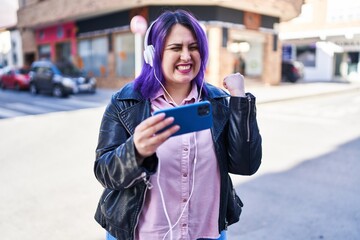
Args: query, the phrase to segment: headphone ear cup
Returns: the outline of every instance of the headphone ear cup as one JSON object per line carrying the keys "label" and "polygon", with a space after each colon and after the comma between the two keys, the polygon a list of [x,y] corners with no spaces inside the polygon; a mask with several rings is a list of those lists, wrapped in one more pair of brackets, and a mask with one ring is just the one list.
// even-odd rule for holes
{"label": "headphone ear cup", "polygon": [[144,58],[145,62],[151,66],[152,68],[153,66],[154,57],[155,53],[155,50],[153,46],[154,45],[149,45],[145,47],[144,54]]}

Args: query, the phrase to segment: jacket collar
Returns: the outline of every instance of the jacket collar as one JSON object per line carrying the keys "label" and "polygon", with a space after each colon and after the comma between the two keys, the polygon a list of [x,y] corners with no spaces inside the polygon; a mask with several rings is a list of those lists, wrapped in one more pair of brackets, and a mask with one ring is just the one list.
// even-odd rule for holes
{"label": "jacket collar", "polygon": [[118,100],[137,100],[139,101],[144,100],[144,99],[140,92],[134,90],[134,84],[132,81],[124,86],[115,94],[115,98]]}

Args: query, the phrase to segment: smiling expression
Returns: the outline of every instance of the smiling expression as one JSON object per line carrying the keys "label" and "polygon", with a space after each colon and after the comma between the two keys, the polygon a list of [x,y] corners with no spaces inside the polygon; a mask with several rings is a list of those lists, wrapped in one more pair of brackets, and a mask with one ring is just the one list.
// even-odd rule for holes
{"label": "smiling expression", "polygon": [[175,85],[188,83],[184,85],[190,85],[191,81],[196,77],[199,72],[201,63],[201,59],[200,54],[198,48],[198,43],[191,31],[187,28],[179,24],[175,24],[172,28],[165,42],[163,53],[162,62],[162,68],[165,79],[167,85]]}

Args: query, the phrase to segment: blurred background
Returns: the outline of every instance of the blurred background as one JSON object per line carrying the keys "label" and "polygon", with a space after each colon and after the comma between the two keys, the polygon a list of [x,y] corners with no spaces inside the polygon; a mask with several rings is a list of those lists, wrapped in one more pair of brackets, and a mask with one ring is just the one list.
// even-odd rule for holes
{"label": "blurred background", "polygon": [[263,137],[263,165],[253,177],[232,176],[237,190],[245,205],[241,221],[229,228],[229,240],[236,239],[360,239],[360,174],[360,122],[360,1],[339,0],[206,0],[179,1],[147,0],[77,0],[0,0],[0,176],[0,239],[25,239],[105,239],[104,230],[92,219],[102,189],[92,173],[98,130],[104,108],[114,92],[137,75],[142,64],[143,38],[147,26],[164,10],[184,9],[190,11],[199,19],[205,30],[209,41],[210,54],[206,76],[208,82],[221,87],[224,76],[239,71],[246,77],[246,89],[257,97],[259,126]]}

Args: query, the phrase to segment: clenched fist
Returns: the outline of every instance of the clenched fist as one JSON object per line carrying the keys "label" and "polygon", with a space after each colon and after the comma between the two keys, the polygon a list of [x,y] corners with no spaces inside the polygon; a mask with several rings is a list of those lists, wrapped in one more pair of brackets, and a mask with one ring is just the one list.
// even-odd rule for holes
{"label": "clenched fist", "polygon": [[230,92],[231,96],[240,97],[245,97],[244,76],[239,73],[233,73],[235,74],[231,74],[225,77],[223,81],[223,86]]}

